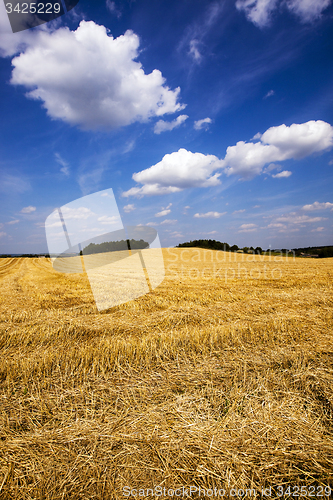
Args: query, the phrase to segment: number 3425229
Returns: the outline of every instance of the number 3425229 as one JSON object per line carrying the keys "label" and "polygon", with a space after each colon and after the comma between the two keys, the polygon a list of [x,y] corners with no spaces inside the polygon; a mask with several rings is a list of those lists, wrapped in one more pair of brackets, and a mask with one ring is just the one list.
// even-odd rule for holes
{"label": "number 3425229", "polygon": [[11,3],[7,3],[5,4],[7,14],[13,13],[22,14],[51,14],[55,13],[56,14],[60,13],[61,7],[60,3],[54,3],[56,4],[48,3],[23,3],[21,4],[17,3],[16,5]]}

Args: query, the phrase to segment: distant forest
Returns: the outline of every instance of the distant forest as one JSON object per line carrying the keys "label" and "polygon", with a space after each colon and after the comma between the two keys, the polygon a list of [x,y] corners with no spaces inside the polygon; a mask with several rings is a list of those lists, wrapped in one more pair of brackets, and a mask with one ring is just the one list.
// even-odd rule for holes
{"label": "distant forest", "polygon": [[[130,249],[135,250],[149,248],[149,243],[142,240],[126,239],[128,240],[124,240],[113,242],[106,242],[98,244],[91,243],[80,252],[80,255],[85,255],[108,252],[118,251]],[[0,254],[0,258],[23,257],[28,258],[49,257],[51,256],[47,254]],[[65,254],[66,257],[70,257],[74,254]]]}
{"label": "distant forest", "polygon": [[144,249],[149,247],[149,243],[148,243],[141,239],[137,240],[131,239],[132,240],[126,239],[128,240],[124,240],[112,242],[105,242],[98,244],[91,243],[80,252],[80,255],[85,255],[92,254],[109,252],[125,250],[130,249],[128,250]]}
{"label": "distant forest", "polygon": [[[287,252],[291,252],[296,256],[303,257],[324,258],[333,257],[333,246],[306,247],[290,249],[272,249],[264,250],[260,247],[246,247],[240,248],[236,245],[230,245],[227,243],[214,240],[204,240],[200,239],[178,244],[175,248],[192,247],[196,247],[206,249],[235,252],[240,251],[246,253],[264,254],[269,252],[274,253],[280,253],[287,254]],[[134,249],[132,250],[148,248],[150,244],[142,240],[124,240],[113,242],[107,242],[99,244],[91,243],[79,253],[85,255],[91,254],[118,251],[128,249]],[[0,258],[22,257],[35,258],[43,256],[49,257],[49,254],[0,254]]]}
{"label": "distant forest", "polygon": [[252,253],[254,252],[262,255],[263,251],[261,247],[252,248],[254,247],[246,247],[240,248],[236,245],[232,245],[232,246],[225,242],[224,243],[214,240],[193,240],[193,241],[182,243],[176,246],[180,248],[183,247],[196,247],[208,249],[236,252],[241,250],[245,253]]}
{"label": "distant forest", "polygon": [[214,240],[193,240],[193,241],[182,243],[176,246],[179,248],[186,247],[197,247],[207,249],[236,252],[241,251],[247,253],[263,254],[269,252],[276,253],[281,252],[286,255],[288,251],[295,254],[295,256],[305,256],[321,258],[333,257],[333,246],[309,247],[289,249],[272,249],[264,250],[258,246],[256,248],[252,247],[246,247],[240,248],[236,245],[230,245],[227,243]]}
{"label": "distant forest", "polygon": [[292,250],[295,251],[295,256],[299,256],[303,254],[314,256],[318,256],[316,257],[321,258],[333,257],[333,246],[323,246],[319,247],[311,247],[297,248]]}

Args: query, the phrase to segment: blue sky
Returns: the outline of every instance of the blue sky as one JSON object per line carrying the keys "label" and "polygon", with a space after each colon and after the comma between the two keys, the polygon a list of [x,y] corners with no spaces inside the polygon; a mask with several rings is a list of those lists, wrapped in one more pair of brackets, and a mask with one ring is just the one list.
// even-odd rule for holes
{"label": "blue sky", "polygon": [[0,6],[0,88],[1,92],[0,173],[1,214],[0,219],[0,253],[47,252],[44,222],[54,209],[93,192],[112,187],[124,225],[147,224],[157,229],[163,247],[198,238],[221,240],[240,246],[283,248],[333,244],[333,50],[333,8],[331,0],[176,0],[81,1],[71,12],[51,23],[13,35],[2,2]]}

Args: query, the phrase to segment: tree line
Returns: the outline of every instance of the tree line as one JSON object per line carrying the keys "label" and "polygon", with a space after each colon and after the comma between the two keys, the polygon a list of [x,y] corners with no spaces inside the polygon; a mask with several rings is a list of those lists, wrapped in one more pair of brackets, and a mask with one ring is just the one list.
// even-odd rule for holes
{"label": "tree line", "polygon": [[91,243],[84,248],[80,253],[80,255],[84,255],[100,253],[128,250],[144,249],[149,247],[149,243],[141,239],[137,240],[131,239],[132,240],[127,239],[127,240],[114,241],[108,242],[104,242],[99,244]]}
{"label": "tree line", "polygon": [[209,239],[201,239],[178,244],[176,248],[189,247],[196,247],[206,249],[235,252],[240,251],[247,253],[263,254],[264,253],[281,253],[287,255],[289,252],[296,256],[302,256],[302,254],[319,258],[324,258],[333,257],[333,246],[315,247],[309,247],[289,249],[269,249],[265,251],[258,245],[255,249],[253,246],[240,248],[236,245],[230,245],[227,243]]}
{"label": "tree line", "polygon": [[294,249],[296,257],[297,256],[301,256],[301,254],[304,254],[316,256],[319,258],[326,258],[333,257],[333,246],[325,246],[323,247],[307,247]]}
{"label": "tree line", "polygon": [[245,253],[252,253],[263,254],[263,249],[258,246],[256,248],[252,247],[246,247],[240,248],[235,244],[231,246],[227,243],[209,239],[210,240],[205,240],[199,239],[201,240],[195,240],[177,245],[178,248],[185,247],[197,247],[207,249],[236,252],[241,250]]}

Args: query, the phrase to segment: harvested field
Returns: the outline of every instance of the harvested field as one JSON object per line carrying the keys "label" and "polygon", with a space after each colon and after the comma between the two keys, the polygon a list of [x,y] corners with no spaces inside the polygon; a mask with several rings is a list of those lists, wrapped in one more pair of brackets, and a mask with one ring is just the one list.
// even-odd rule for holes
{"label": "harvested field", "polygon": [[[329,498],[329,486],[333,488],[333,400],[332,291],[333,259],[297,259],[290,257],[254,256],[193,249],[163,249],[167,275],[161,285],[143,297],[98,313],[86,274],[62,274],[53,270],[49,259],[0,259],[0,499],[16,500],[115,499],[126,498],[124,487],[139,489],[193,487],[225,489],[225,498],[242,496],[240,490],[252,489],[260,499],[262,488],[272,488],[270,498],[280,498],[288,486],[305,488],[308,496]],[[203,498],[197,491],[191,498]]]}

